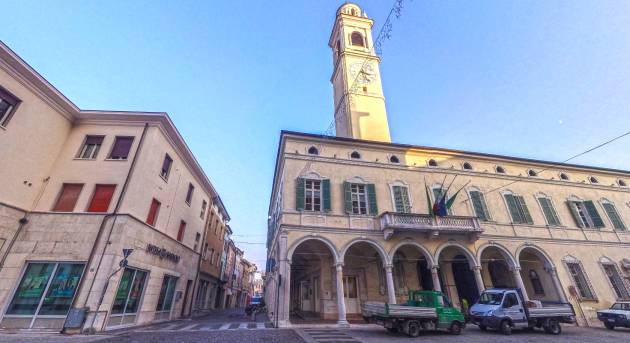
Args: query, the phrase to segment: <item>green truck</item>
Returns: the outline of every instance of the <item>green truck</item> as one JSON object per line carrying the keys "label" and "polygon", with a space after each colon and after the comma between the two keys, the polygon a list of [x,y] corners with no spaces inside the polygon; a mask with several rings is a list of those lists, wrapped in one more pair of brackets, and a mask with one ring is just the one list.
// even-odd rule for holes
{"label": "green truck", "polygon": [[446,330],[458,336],[465,327],[465,319],[463,314],[458,310],[453,308],[449,300],[443,293],[435,291],[418,290],[414,291],[409,291],[407,303],[399,305],[377,302],[365,302],[362,307],[362,314],[365,322],[378,324],[384,326],[390,333],[401,332],[413,337],[417,337],[422,331]]}

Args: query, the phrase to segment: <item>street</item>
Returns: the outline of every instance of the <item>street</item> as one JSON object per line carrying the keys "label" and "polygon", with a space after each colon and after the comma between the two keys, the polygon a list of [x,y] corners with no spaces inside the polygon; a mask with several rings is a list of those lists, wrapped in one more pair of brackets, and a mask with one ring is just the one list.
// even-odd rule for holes
{"label": "street", "polygon": [[119,330],[91,336],[83,335],[68,336],[57,334],[31,333],[0,333],[0,342],[15,343],[79,343],[88,342],[111,343],[115,342],[132,343],[200,342],[219,343],[235,342],[244,343],[266,342],[309,343],[369,343],[392,342],[460,342],[465,339],[467,343],[483,343],[499,341],[507,343],[514,342],[598,342],[625,341],[630,339],[630,329],[617,329],[613,331],[600,328],[580,328],[572,326],[563,326],[563,333],[558,336],[548,335],[539,330],[531,331],[516,331],[509,337],[496,332],[482,332],[475,326],[469,325],[459,337],[443,332],[424,333],[414,340],[403,334],[390,334],[383,328],[375,325],[353,324],[349,328],[345,329],[315,325],[303,325],[289,329],[274,329],[265,315],[258,315],[256,321],[244,315],[242,309],[230,309],[194,319],[180,320],[131,329]]}

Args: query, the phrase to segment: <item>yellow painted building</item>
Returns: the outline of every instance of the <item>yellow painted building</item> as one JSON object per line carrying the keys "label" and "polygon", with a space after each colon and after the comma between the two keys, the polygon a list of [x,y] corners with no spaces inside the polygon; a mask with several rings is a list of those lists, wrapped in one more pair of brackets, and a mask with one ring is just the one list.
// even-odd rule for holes
{"label": "yellow painted building", "polygon": [[[434,289],[444,291],[458,307],[464,298],[472,304],[483,289],[491,287],[518,287],[524,289],[528,300],[567,301],[573,304],[578,322],[583,325],[599,325],[595,312],[616,301],[630,298],[630,187],[630,172],[626,171],[446,149],[391,143],[377,56],[373,53],[371,28],[373,23],[356,4],[345,4],[338,9],[329,44],[333,53],[333,73],[336,137],[282,131],[280,140],[269,210],[268,262],[265,280],[266,301],[273,322],[280,327],[311,319],[336,321],[340,325],[346,325],[349,319],[360,318],[360,305],[366,301],[401,302],[410,289]],[[450,184],[449,196],[461,190],[447,215],[442,217],[429,216],[430,208]]]}

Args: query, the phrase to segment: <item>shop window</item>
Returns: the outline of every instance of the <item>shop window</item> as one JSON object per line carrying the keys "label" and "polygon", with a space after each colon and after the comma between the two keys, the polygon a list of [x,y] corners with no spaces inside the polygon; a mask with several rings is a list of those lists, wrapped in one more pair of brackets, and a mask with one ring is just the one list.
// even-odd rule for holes
{"label": "shop window", "polygon": [[107,212],[113,195],[116,187],[116,185],[96,185],[95,190],[90,203],[88,207],[87,212]]}
{"label": "shop window", "polygon": [[119,283],[118,289],[117,289],[112,307],[108,326],[116,326],[129,323],[134,323],[136,315],[140,307],[140,303],[148,276],[147,272],[132,268],[125,268]]}
{"label": "shop window", "polygon": [[83,159],[95,159],[102,145],[103,139],[104,141],[104,136],[87,135],[76,158]]}
{"label": "shop window", "polygon": [[52,211],[59,212],[70,212],[74,211],[75,206],[83,187],[83,184],[68,184],[64,183],[62,186],[62,189],[58,197],[55,205]]}
{"label": "shop window", "polygon": [[170,275],[165,275],[162,284],[157,303],[156,311],[158,312],[167,311],[171,310],[174,297],[174,294],[178,278]]}
{"label": "shop window", "polygon": [[114,144],[111,152],[108,158],[114,160],[126,160],[128,157],[134,138],[135,137],[116,136]]}

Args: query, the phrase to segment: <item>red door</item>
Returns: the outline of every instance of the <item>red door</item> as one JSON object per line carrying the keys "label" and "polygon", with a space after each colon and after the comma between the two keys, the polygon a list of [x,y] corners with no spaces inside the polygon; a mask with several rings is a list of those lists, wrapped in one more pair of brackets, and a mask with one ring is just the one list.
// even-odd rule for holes
{"label": "red door", "polygon": [[93,197],[88,208],[87,212],[107,212],[114,192],[117,185],[96,185]]}

